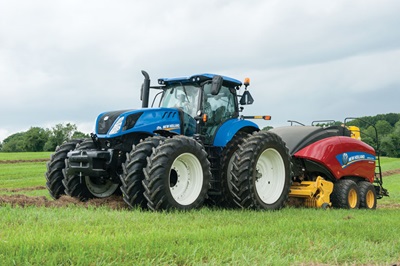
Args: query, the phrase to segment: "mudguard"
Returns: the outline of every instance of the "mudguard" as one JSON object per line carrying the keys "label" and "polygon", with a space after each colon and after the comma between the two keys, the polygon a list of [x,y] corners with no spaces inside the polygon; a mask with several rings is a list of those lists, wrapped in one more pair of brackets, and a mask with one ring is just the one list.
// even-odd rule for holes
{"label": "mudguard", "polygon": [[220,147],[225,147],[226,145],[233,137],[238,131],[242,129],[249,133],[255,131],[259,131],[259,129],[258,125],[252,122],[247,120],[237,119],[230,119],[226,121],[218,128],[218,129],[213,142],[213,146]]}
{"label": "mudguard", "polygon": [[371,183],[374,181],[375,169],[375,150],[370,146],[359,140],[344,136],[336,136],[332,137],[329,137],[315,142],[303,148],[295,153],[294,157],[300,158],[313,161],[327,168],[333,175],[336,179],[340,179],[344,177],[360,177],[366,179]]}

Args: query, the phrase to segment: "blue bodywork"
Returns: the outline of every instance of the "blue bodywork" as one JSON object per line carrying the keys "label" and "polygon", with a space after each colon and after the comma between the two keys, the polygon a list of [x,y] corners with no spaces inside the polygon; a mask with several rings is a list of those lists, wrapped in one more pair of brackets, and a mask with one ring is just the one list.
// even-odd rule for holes
{"label": "blue bodywork", "polygon": [[242,130],[246,128],[246,132],[260,131],[258,125],[250,121],[241,119],[237,118],[239,119],[231,119],[226,121],[219,127],[214,139],[213,144],[213,146],[220,147],[225,147],[226,145],[239,130]]}
{"label": "blue bodywork", "polygon": [[[166,130],[177,134],[181,134],[181,125],[179,111],[174,108],[145,108],[147,109],[131,110],[124,110],[119,113],[115,113],[116,116],[113,121],[109,121],[109,126],[105,126],[107,132],[100,130],[100,125],[106,121],[110,120],[109,116],[110,112],[101,113],[97,118],[95,132],[99,138],[115,138],[126,134],[135,132],[146,133],[153,136],[153,132],[157,130]],[[111,134],[111,129],[115,126],[119,119],[122,119],[122,125],[119,130]],[[128,123],[128,117],[132,117],[133,115],[135,121],[131,121],[128,127],[124,126]]]}

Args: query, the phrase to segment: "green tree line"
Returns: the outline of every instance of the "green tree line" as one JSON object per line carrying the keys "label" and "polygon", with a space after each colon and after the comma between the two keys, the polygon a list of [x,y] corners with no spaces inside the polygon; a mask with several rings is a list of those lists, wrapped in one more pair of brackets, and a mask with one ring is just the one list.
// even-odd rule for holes
{"label": "green tree line", "polygon": [[[66,124],[58,124],[50,129],[45,129],[38,127],[31,127],[28,131],[16,133],[6,138],[0,145],[0,151],[5,152],[25,152],[48,151],[54,151],[56,146],[69,139],[84,138],[89,138],[88,134],[77,131],[77,125],[68,123]],[[367,116],[352,120],[346,123],[346,125],[352,125],[360,128],[362,140],[375,148],[378,148],[383,156],[396,157],[400,157],[400,113],[390,113],[386,114],[379,114],[375,116]],[[320,126],[339,125],[344,123],[340,121],[333,121],[330,123],[325,123],[315,124]],[[270,125],[262,130],[268,130],[272,128]]]}
{"label": "green tree line", "polygon": [[67,140],[72,139],[87,138],[90,136],[77,130],[77,125],[68,123],[66,124],[58,124],[50,129],[44,129],[40,127],[32,127],[25,132],[21,132],[11,135],[5,139],[0,144],[0,152],[29,152],[50,151],[54,151],[57,145],[62,143]]}
{"label": "green tree line", "polygon": [[[389,113],[387,114],[379,114],[375,116],[366,116],[346,121],[346,126],[356,126],[360,128],[361,140],[372,146],[380,151],[380,155],[400,158],[400,113]],[[333,121],[331,122],[322,122],[314,124],[317,126],[322,126],[343,125],[345,121]],[[262,129],[267,131],[273,127],[269,126]]]}

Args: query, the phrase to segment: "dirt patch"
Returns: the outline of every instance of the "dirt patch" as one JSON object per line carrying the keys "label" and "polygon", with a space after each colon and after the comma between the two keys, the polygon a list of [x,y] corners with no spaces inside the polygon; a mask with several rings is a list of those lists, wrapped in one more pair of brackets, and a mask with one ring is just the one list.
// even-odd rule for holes
{"label": "dirt patch", "polygon": [[20,192],[29,191],[42,190],[47,188],[44,186],[37,186],[35,187],[18,188],[11,188],[13,189],[7,188],[0,188],[0,192],[13,192],[11,193]]}
{"label": "dirt patch", "polygon": [[0,164],[14,164],[21,163],[38,162],[44,162],[49,161],[48,157],[47,159],[39,159],[23,160],[0,160]]}
{"label": "dirt patch", "polygon": [[382,176],[385,177],[385,176],[389,176],[397,174],[400,174],[400,169],[393,169],[395,170],[390,170],[382,172]]}
{"label": "dirt patch", "polygon": [[94,207],[99,207],[106,206],[112,209],[116,210],[127,209],[128,207],[124,201],[123,201],[121,196],[113,196],[108,198],[102,199],[92,199],[85,202],[82,202],[75,198],[67,196],[62,196],[57,200],[50,200],[43,196],[29,196],[18,194],[14,195],[0,195],[0,205],[5,205],[9,204],[14,207],[18,206],[23,207],[31,206],[44,207],[66,207],[71,206]]}
{"label": "dirt patch", "polygon": [[[106,206],[110,208],[115,210],[128,209],[127,204],[123,200],[121,196],[114,196],[103,199],[92,199],[85,202],[82,202],[75,198],[67,196],[62,196],[57,200],[50,200],[43,196],[28,196],[20,194],[16,194],[14,195],[0,195],[0,206],[9,204],[14,207],[17,206],[23,207],[30,206],[57,207],[80,206],[88,208],[89,207],[97,207]],[[47,188],[44,186],[35,186],[37,187],[19,188],[8,189],[6,188],[0,188],[0,192],[4,192],[15,193],[29,191],[42,190]],[[400,209],[400,204],[378,204],[378,208],[393,209]],[[383,177],[398,174],[400,174],[400,169],[395,169],[382,172]],[[28,160],[31,161],[45,161],[45,159],[38,159],[36,160]],[[15,161],[15,163],[23,161],[23,162],[27,162],[27,160],[18,160],[20,161]],[[290,206],[296,206],[296,204],[287,204]],[[0,160],[0,163],[5,162]],[[6,161],[7,162],[13,162],[11,161]]]}

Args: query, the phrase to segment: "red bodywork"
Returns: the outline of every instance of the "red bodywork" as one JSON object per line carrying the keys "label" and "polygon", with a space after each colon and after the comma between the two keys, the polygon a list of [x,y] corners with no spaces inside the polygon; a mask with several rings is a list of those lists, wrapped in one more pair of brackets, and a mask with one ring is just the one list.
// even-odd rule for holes
{"label": "red bodywork", "polygon": [[372,183],[374,181],[375,173],[375,151],[372,147],[361,141],[348,137],[339,136],[335,137],[331,137],[320,140],[300,150],[293,155],[296,157],[306,159],[319,163],[328,169],[336,179],[340,179],[344,177],[361,177]]}

